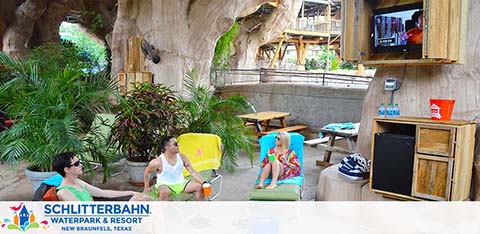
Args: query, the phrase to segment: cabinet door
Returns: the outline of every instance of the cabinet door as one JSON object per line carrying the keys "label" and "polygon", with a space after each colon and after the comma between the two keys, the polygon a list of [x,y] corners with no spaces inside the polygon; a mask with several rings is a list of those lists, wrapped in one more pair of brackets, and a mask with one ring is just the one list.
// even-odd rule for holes
{"label": "cabinet door", "polygon": [[416,133],[416,148],[418,153],[431,154],[441,156],[453,157],[454,149],[455,132],[456,132],[454,127],[448,127],[432,125],[418,125]]}
{"label": "cabinet door", "polygon": [[423,42],[423,49],[424,57],[439,59],[443,59],[448,58],[449,32],[451,30],[448,26],[449,22],[450,3],[449,5],[450,0],[430,0],[432,1],[427,1],[425,14],[424,17],[424,29],[425,27]]}
{"label": "cabinet door", "polygon": [[452,177],[453,158],[442,157],[419,154],[415,154],[412,187],[412,196],[433,200],[450,200],[451,181]]}

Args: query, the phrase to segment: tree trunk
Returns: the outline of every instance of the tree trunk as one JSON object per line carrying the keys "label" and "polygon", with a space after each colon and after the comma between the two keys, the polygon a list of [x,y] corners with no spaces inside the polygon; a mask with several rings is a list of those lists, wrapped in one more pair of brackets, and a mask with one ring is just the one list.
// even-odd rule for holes
{"label": "tree trunk", "polygon": [[[240,25],[237,37],[234,44],[235,49],[235,53],[230,62],[232,68],[256,68],[256,59],[257,51],[259,47],[272,41],[278,38],[285,30],[297,17],[303,1],[289,0],[282,0],[277,7],[271,14],[264,17],[255,17],[248,20],[244,23]],[[260,24],[259,28],[252,30],[252,28]]]}
{"label": "tree trunk", "polygon": [[[5,21],[2,14],[1,16],[0,14],[0,39],[4,38],[3,37],[3,36],[5,29],[6,25]],[[3,51],[3,40],[1,40],[0,43],[0,51]]]}
{"label": "tree trunk", "polygon": [[48,0],[27,0],[20,5],[15,11],[15,15],[12,24],[8,26],[3,36],[3,48],[6,53],[22,58],[25,58],[27,55],[27,49],[25,46],[32,34],[34,27],[35,23],[45,11],[47,8],[47,4]]}
{"label": "tree trunk", "polygon": [[28,48],[32,48],[40,45],[44,43],[49,42],[60,43],[59,28],[61,24],[66,18],[67,14],[72,10],[81,10],[82,8],[81,4],[77,4],[75,0],[68,0],[64,1],[49,1],[47,8],[43,14],[39,18],[35,25],[33,33],[28,43]]}
{"label": "tree trunk", "polygon": [[[116,0],[85,0],[81,1],[75,0],[58,0],[54,1],[44,0],[2,0],[0,3],[0,50],[4,50],[6,53],[23,58],[27,56],[30,48],[41,45],[46,42],[60,42],[59,27],[61,23],[65,20],[67,15],[70,11],[83,12],[87,12],[90,14],[82,14],[82,25],[97,36],[103,41],[108,33],[112,32],[116,14]],[[91,25],[98,26],[97,30],[92,30]]]}
{"label": "tree trunk", "polygon": [[[363,154],[366,158],[371,158],[372,124],[372,118],[377,115],[377,110],[381,103],[389,103],[391,92],[383,90],[385,77],[394,77],[403,81],[400,89],[395,92],[395,103],[399,103],[402,116],[409,116],[430,117],[431,113],[429,103],[429,98],[456,99],[452,119],[456,119],[473,120],[480,123],[480,97],[478,94],[480,87],[480,70],[477,65],[480,64],[480,28],[476,26],[476,21],[480,16],[480,0],[472,0],[470,4],[467,30],[465,63],[461,65],[402,66],[398,67],[379,67],[365,97],[363,105],[361,124],[357,146],[357,151]],[[474,199],[479,201],[480,197],[479,185],[480,163],[478,156],[480,149],[480,129],[477,127],[476,141],[475,146],[475,167],[474,171],[475,179],[475,193]]]}
{"label": "tree trunk", "polygon": [[195,67],[199,71],[200,84],[209,85],[208,76],[216,42],[220,36],[226,32],[232,25],[237,16],[244,10],[250,7],[267,2],[267,0],[239,0],[235,1],[227,0],[167,0],[163,1],[145,0],[119,0],[117,18],[114,27],[112,41],[112,75],[124,70],[126,51],[126,44],[129,37],[134,36],[142,36],[159,50],[161,59],[160,63],[154,64],[150,61],[145,62],[147,69],[153,73],[155,83],[162,83],[166,85],[172,85],[174,90],[182,91],[183,79],[188,71]]}

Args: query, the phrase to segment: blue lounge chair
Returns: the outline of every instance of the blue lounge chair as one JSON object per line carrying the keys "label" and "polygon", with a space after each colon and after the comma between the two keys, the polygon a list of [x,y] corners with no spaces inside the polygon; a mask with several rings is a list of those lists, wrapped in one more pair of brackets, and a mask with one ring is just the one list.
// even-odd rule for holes
{"label": "blue lounge chair", "polygon": [[[278,181],[278,187],[272,190],[262,189],[258,189],[254,187],[250,193],[250,200],[260,200],[283,201],[293,201],[300,200],[302,196],[303,188],[304,177],[303,158],[303,150],[304,136],[298,133],[289,133],[291,139],[290,142],[290,148],[292,148],[296,154],[299,160],[301,167],[301,175],[296,177],[291,178],[284,180]],[[278,133],[274,133],[261,137],[259,141],[260,145],[260,163],[263,159],[267,154],[269,149],[275,146],[275,137]],[[265,184],[269,184],[271,180],[269,177],[265,182]],[[255,184],[258,184],[259,179],[258,178]],[[260,176],[262,169],[260,169],[259,176]]]}

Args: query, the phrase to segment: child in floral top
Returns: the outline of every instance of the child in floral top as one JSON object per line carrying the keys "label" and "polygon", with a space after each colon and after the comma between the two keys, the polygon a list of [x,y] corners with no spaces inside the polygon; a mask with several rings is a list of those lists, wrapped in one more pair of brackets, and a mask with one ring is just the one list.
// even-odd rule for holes
{"label": "child in floral top", "polygon": [[[270,149],[267,156],[263,159],[261,167],[262,167],[262,171],[259,182],[256,186],[256,188],[260,189],[264,188],[264,182],[266,178],[270,175],[272,176],[272,181],[270,185],[265,188],[268,189],[275,189],[277,186],[277,181],[286,179],[297,176],[300,176],[301,172],[300,164],[297,156],[293,150],[288,148],[290,141],[290,135],[286,132],[279,132],[275,138],[276,146]],[[270,161],[268,155],[274,154],[275,156],[273,161]]]}

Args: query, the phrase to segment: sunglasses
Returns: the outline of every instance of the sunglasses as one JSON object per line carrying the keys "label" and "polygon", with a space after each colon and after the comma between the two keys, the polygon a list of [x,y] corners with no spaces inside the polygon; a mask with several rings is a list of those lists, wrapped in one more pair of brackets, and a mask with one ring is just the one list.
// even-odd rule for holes
{"label": "sunglasses", "polygon": [[77,161],[68,167],[72,167],[72,166],[76,167],[81,166],[79,165],[83,163],[79,160]]}
{"label": "sunglasses", "polygon": [[178,146],[178,142],[174,142],[173,145],[174,146],[178,147],[176,146]]}
{"label": "sunglasses", "polygon": [[277,136],[274,138],[277,140],[281,140],[281,138]]}

